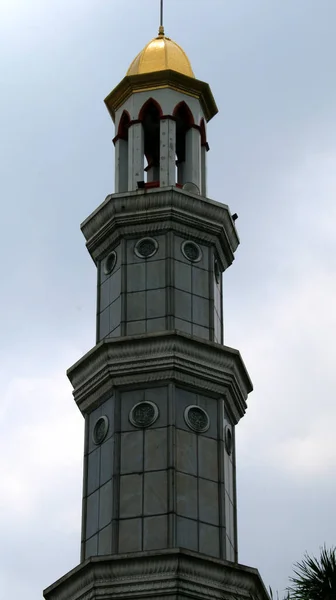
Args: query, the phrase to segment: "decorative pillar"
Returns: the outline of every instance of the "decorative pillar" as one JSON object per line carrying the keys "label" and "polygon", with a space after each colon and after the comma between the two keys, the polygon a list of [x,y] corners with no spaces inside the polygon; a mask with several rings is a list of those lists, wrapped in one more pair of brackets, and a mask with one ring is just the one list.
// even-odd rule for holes
{"label": "decorative pillar", "polygon": [[118,137],[114,140],[115,148],[115,193],[125,192],[128,191],[128,141],[122,138]]}
{"label": "decorative pillar", "polygon": [[144,177],[144,134],[142,122],[136,121],[130,124],[128,135],[128,191],[132,191],[136,190],[138,181],[143,181]]}
{"label": "decorative pillar", "polygon": [[201,149],[201,194],[206,197],[207,193],[207,169],[206,165],[207,151],[207,144],[202,144]]}
{"label": "decorative pillar", "polygon": [[176,125],[175,120],[170,117],[166,117],[160,120],[160,186],[163,187],[175,185],[176,181]]}
{"label": "decorative pillar", "polygon": [[184,171],[184,183],[191,182],[198,186],[199,190],[201,187],[201,138],[200,133],[198,129],[193,127],[188,130],[186,137],[186,157]]}

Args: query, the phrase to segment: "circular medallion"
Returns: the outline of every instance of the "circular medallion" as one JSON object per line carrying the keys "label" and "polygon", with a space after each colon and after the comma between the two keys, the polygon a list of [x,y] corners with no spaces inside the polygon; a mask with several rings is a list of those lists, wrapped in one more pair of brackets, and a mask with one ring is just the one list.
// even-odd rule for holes
{"label": "circular medallion", "polygon": [[202,433],[206,432],[209,428],[210,424],[210,420],[208,415],[206,411],[202,408],[198,406],[194,405],[190,405],[185,409],[184,414],[184,418],[186,423],[190,428],[198,433]]}
{"label": "circular medallion", "polygon": [[111,274],[115,267],[117,260],[117,255],[115,251],[112,251],[106,258],[104,264],[104,274],[107,275]]}
{"label": "circular medallion", "polygon": [[136,427],[143,428],[148,427],[154,423],[157,419],[159,415],[159,410],[156,404],[148,401],[144,401],[135,405],[131,410],[129,415],[129,419],[132,425]]}
{"label": "circular medallion", "polygon": [[141,239],[135,244],[134,251],[136,255],[140,258],[144,258],[146,259],[151,257],[157,252],[158,248],[158,241],[150,237],[146,237]]}
{"label": "circular medallion", "polygon": [[182,243],[181,248],[183,254],[189,261],[194,262],[198,262],[201,260],[202,256],[202,252],[200,247],[195,242],[191,241],[186,241]]}
{"label": "circular medallion", "polygon": [[215,279],[217,284],[220,284],[221,278],[221,273],[218,262],[215,258],[214,265],[214,273]]}
{"label": "circular medallion", "polygon": [[93,431],[93,440],[96,445],[100,445],[104,440],[108,432],[109,426],[109,422],[107,416],[101,416],[96,422]]}
{"label": "circular medallion", "polygon": [[226,425],[225,430],[225,447],[228,454],[230,455],[232,454],[233,444],[232,429],[230,425]]}

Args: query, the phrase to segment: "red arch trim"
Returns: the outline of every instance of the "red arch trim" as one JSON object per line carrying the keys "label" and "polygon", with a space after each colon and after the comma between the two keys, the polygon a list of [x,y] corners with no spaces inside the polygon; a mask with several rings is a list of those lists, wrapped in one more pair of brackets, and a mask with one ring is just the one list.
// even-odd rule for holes
{"label": "red arch trim", "polygon": [[130,124],[131,120],[128,111],[124,110],[121,116],[118,127],[117,137],[123,139],[127,139],[128,135],[128,128]]}
{"label": "red arch trim", "polygon": [[200,122],[200,128],[201,140],[201,144],[202,146],[206,146],[207,144],[206,135],[206,131],[204,119],[202,118]]}

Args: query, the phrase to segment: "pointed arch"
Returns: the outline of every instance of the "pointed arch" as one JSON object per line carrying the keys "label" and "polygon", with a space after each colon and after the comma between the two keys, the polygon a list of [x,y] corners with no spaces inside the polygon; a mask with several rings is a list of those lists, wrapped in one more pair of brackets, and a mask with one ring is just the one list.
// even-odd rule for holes
{"label": "pointed arch", "polygon": [[191,111],[185,101],[181,101],[175,108],[172,115],[175,117],[176,125],[176,154],[177,176],[177,183],[182,186],[186,181],[185,164],[186,166],[186,144],[187,134],[194,125],[194,119]]}
{"label": "pointed arch", "polygon": [[192,113],[185,101],[181,101],[181,102],[177,104],[175,108],[174,107],[173,115],[176,119],[182,121],[186,129],[189,129],[193,124],[194,126],[194,118]]}
{"label": "pointed arch", "polygon": [[128,130],[130,123],[131,120],[128,111],[124,110],[121,116],[118,127],[118,131],[117,134],[120,139],[127,140],[128,138]]}
{"label": "pointed arch", "polygon": [[148,112],[157,112],[160,118],[163,114],[162,109],[159,103],[152,97],[150,97],[143,105],[139,111],[138,120],[143,121],[145,116]]}
{"label": "pointed arch", "polygon": [[151,97],[145,103],[142,107],[139,113],[139,121],[142,122],[144,135],[144,154],[147,161],[147,165],[145,169],[146,174],[145,178],[147,182],[159,181],[160,157],[160,120],[162,116],[162,110],[160,105],[155,99]]}

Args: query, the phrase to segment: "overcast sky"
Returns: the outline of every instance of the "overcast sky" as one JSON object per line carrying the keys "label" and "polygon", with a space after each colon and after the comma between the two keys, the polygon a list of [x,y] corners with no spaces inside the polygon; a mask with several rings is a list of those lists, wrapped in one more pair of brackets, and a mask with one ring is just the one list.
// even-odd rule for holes
{"label": "overcast sky", "polygon": [[[210,83],[220,111],[209,125],[209,197],[226,203],[240,216],[237,225],[241,241],[233,266],[225,274],[225,343],[240,350],[254,384],[247,413],[237,429],[240,562],[259,568],[266,585],[281,591],[287,584],[293,562],[302,558],[304,552],[317,553],[322,544],[335,544],[336,446],[335,440],[336,402],[335,300],[336,296],[336,67],[336,0],[166,0],[165,32],[185,48],[197,77]],[[157,32],[159,0],[0,0],[0,168],[2,293],[0,319],[0,431],[0,596],[33,600],[42,597],[42,590],[78,563],[80,542],[83,420],[73,401],[65,370],[95,344],[95,270],[78,226],[113,190],[113,126],[102,100],[123,77],[131,60]]]}

